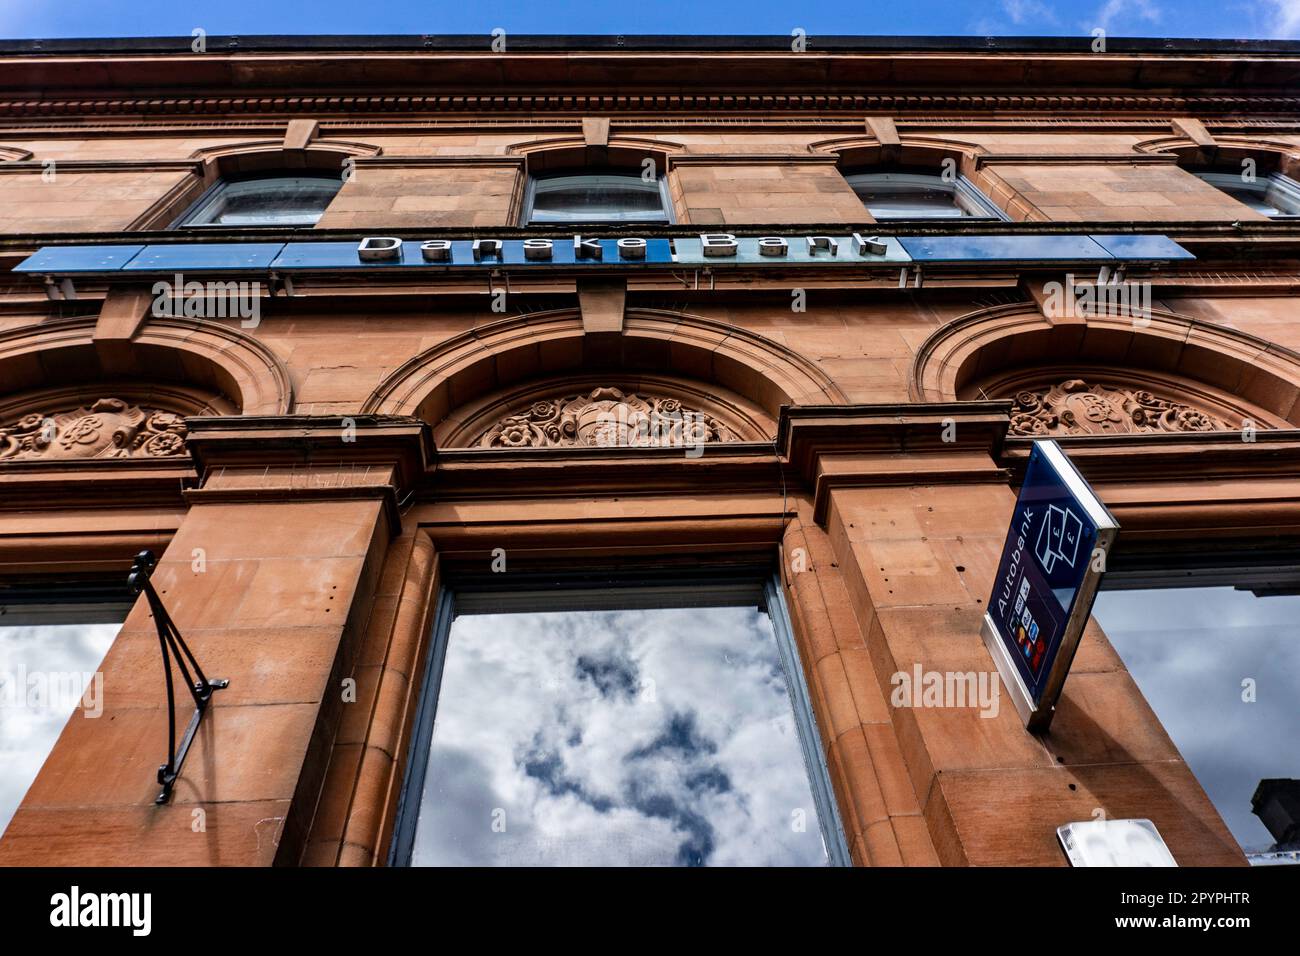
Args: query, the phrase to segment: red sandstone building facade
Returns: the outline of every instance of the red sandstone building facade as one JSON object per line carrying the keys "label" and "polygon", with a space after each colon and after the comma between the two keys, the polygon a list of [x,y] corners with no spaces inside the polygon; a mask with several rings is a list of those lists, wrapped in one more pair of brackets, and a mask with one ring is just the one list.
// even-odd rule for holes
{"label": "red sandstone building facade", "polygon": [[[35,753],[12,701],[0,737],[26,768],[0,842],[0,864],[369,865],[414,862],[660,862],[802,862],[872,865],[1065,865],[1055,828],[1100,817],[1151,819],[1180,865],[1236,865],[1286,848],[1256,784],[1300,776],[1294,729],[1300,394],[1300,47],[1177,45],[812,43],[800,53],[769,43],[649,43],[379,39],[234,42],[211,38],[201,53],[182,43],[9,43],[0,60],[0,617],[29,676],[68,667],[103,679],[96,710],[59,711],[51,740]],[[1102,593],[1048,733],[1028,733],[1012,707],[899,698],[911,675],[994,675],[979,630],[1031,441],[1057,438],[1122,526]],[[207,674],[222,678],[169,800],[155,805],[168,728],[157,632],[147,604],[115,592],[141,549],[159,556],[153,584]],[[744,735],[694,708],[715,695],[752,717],[730,677],[740,643],[699,659],[717,694],[673,669],[746,607],[763,606],[764,639],[793,649],[760,680],[785,696]],[[564,614],[609,614],[590,640],[683,610],[656,635],[558,666],[526,655],[564,643],[544,628]],[[494,725],[531,713],[531,741],[488,766]],[[74,668],[50,648],[87,621],[110,628]],[[786,833],[820,833],[813,857],[781,854],[765,806]],[[614,828],[613,857],[567,855],[593,826]],[[788,772],[811,801],[748,790]],[[1091,309],[1070,296],[1107,286],[1133,298]],[[498,615],[473,638],[455,628],[475,615]],[[587,722],[560,736],[553,722],[579,708]],[[523,828],[538,840],[498,851]],[[472,801],[465,780],[497,789]],[[180,727],[194,709],[178,689]]]}

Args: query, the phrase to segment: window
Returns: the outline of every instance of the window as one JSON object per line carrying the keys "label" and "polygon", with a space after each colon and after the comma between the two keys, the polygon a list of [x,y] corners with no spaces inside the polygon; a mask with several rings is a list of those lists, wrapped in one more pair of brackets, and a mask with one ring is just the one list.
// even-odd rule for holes
{"label": "window", "polygon": [[662,177],[647,182],[637,173],[614,171],[536,176],[530,179],[525,204],[525,222],[534,224],[551,223],[594,223],[611,222],[670,223],[669,207]]}
{"label": "window", "polygon": [[104,705],[104,684],[98,668],[130,606],[125,600],[105,600],[102,594],[89,599],[66,593],[52,604],[49,589],[6,589],[0,593],[0,767],[0,834],[4,831],[71,716],[80,708],[86,717],[98,717]]}
{"label": "window", "polygon": [[679,581],[653,588],[614,585],[597,590],[444,593],[391,860],[418,865],[828,865],[848,858],[778,586],[754,581],[732,584],[718,580],[707,587]]}
{"label": "window", "polygon": [[908,172],[865,172],[846,176],[846,180],[876,220],[900,219],[961,218],[1004,219],[1000,211],[963,177],[949,181],[937,174]]}
{"label": "window", "polygon": [[290,172],[265,173],[221,180],[206,192],[181,218],[177,225],[184,227],[314,226],[342,185],[341,175],[336,172],[301,170]]}
{"label": "window", "polygon": [[1241,172],[1195,172],[1198,177],[1246,205],[1254,211],[1271,218],[1287,218],[1300,216],[1300,184],[1281,174],[1259,175],[1252,181],[1243,180]]}
{"label": "window", "polygon": [[1290,858],[1257,813],[1257,791],[1264,794],[1280,785],[1290,788],[1292,802],[1300,792],[1300,722],[1300,646],[1300,588],[1277,586],[1277,580],[1233,583],[1235,575],[1197,573],[1174,579],[1125,582],[1122,576],[1107,580],[1108,589],[1099,592],[1092,612],[1238,843],[1254,863],[1300,862],[1300,853]]}

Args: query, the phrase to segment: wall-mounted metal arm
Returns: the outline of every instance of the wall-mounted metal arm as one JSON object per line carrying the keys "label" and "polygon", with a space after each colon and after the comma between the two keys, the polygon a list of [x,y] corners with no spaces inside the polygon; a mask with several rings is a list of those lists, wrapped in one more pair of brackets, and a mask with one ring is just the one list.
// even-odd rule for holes
{"label": "wall-mounted metal arm", "polygon": [[[128,586],[133,595],[144,593],[152,611],[159,638],[166,684],[168,723],[168,761],[159,768],[157,779],[163,788],[156,799],[156,805],[168,802],[186,756],[214,691],[228,686],[228,679],[208,679],[172,621],[150,579],[157,561],[151,551],[145,550],[137,555],[128,578]],[[178,749],[176,739],[175,697],[171,662],[173,655],[197,707]]]}

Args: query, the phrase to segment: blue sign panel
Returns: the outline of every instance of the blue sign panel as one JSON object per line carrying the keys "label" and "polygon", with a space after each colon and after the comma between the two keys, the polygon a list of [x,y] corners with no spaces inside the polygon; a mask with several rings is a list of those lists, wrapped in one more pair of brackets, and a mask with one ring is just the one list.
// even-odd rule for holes
{"label": "blue sign panel", "polygon": [[1001,261],[1006,262],[1111,262],[1114,257],[1087,235],[1001,235],[997,236],[953,236],[903,237],[899,240],[906,251],[915,261],[924,263]]}
{"label": "blue sign panel", "polygon": [[415,240],[374,235],[358,242],[326,239],[283,242],[229,242],[185,241],[147,244],[54,246],[42,248],[14,268],[15,272],[57,277],[112,273],[147,274],[234,272],[362,272],[391,269],[445,269],[643,266],[671,267],[675,265],[769,267],[809,266],[902,268],[913,265],[970,262],[1040,263],[1147,262],[1194,258],[1186,250],[1165,236],[1024,235],[896,237],[865,234],[741,236],[725,233],[703,233],[693,237],[608,239],[589,236]]}
{"label": "blue sign panel", "polygon": [[1126,261],[1145,260],[1164,262],[1195,259],[1194,255],[1168,237],[1161,235],[1093,235],[1091,238],[1117,259]]}
{"label": "blue sign panel", "polygon": [[987,610],[985,637],[1005,682],[1027,724],[1042,728],[1048,721],[1088,617],[1104,563],[1098,556],[1108,549],[1119,526],[1054,441],[1035,442],[1010,525]]}
{"label": "blue sign panel", "polygon": [[146,247],[141,244],[129,245],[75,245],[43,247],[15,267],[13,271],[64,276],[85,273],[93,274],[118,271]]}
{"label": "blue sign panel", "polygon": [[201,245],[181,244],[150,244],[121,268],[125,271],[158,272],[193,270],[198,272],[265,270],[282,250],[284,243],[206,243]]}

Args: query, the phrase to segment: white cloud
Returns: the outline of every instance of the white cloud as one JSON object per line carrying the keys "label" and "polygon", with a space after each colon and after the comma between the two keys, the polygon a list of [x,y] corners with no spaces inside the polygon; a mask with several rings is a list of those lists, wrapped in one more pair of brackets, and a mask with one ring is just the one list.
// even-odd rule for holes
{"label": "white cloud", "polygon": [[972,23],[971,28],[974,34],[988,36],[1018,34],[1030,35],[1044,32],[1046,26],[1056,24],[1058,19],[1053,9],[1041,0],[1000,0],[1001,16],[982,17]]}
{"label": "white cloud", "polygon": [[1092,23],[1087,25],[1088,30],[1098,27],[1110,33],[1119,33],[1132,32],[1129,25],[1139,21],[1155,23],[1160,21],[1162,12],[1158,6],[1148,0],[1107,0],[1094,17]]}
{"label": "white cloud", "polygon": [[1052,10],[1039,0],[1002,0],[1001,5],[1013,24],[1021,24],[1029,21],[1044,22],[1055,22],[1055,16]]}
{"label": "white cloud", "polygon": [[1300,38],[1300,0],[1267,0],[1268,6],[1272,8],[1275,15],[1275,19],[1272,25],[1271,35],[1275,38],[1294,39]]}

